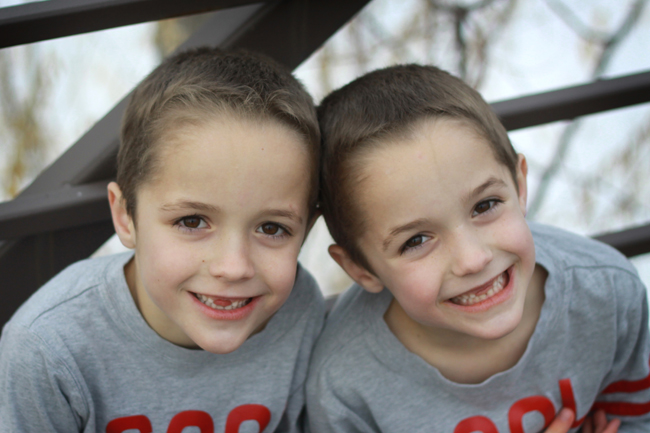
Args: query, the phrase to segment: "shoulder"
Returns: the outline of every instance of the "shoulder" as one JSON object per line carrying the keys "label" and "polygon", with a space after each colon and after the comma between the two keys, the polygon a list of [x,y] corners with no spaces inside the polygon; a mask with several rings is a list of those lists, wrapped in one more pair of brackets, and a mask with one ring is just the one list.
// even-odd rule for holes
{"label": "shoulder", "polygon": [[291,294],[279,311],[283,321],[288,321],[293,322],[302,320],[323,322],[325,313],[325,302],[321,291],[318,284],[308,270],[298,263],[295,281]]}
{"label": "shoulder", "polygon": [[325,315],[325,301],[317,283],[310,273],[298,263],[296,276],[292,290],[285,302],[273,316],[265,328],[264,332],[266,341],[275,341],[280,338],[289,341],[302,340],[304,345],[311,347],[322,329]]}
{"label": "shoulder", "polygon": [[572,312],[581,311],[592,321],[602,316],[603,323],[609,323],[609,319],[620,318],[646,304],[646,290],[636,270],[626,257],[610,246],[596,240],[575,234],[553,227],[537,224],[530,224],[535,241],[537,261],[548,270],[550,275],[547,281],[547,290],[558,291]]}
{"label": "shoulder", "polygon": [[583,268],[611,268],[636,274],[634,267],[625,256],[612,247],[594,239],[576,234],[556,227],[535,223],[529,223],[534,240],[537,253],[541,260],[547,259],[562,267]]}
{"label": "shoulder", "polygon": [[69,317],[72,311],[78,312],[80,304],[85,306],[82,310],[85,314],[91,314],[91,308],[84,305],[88,302],[88,294],[94,289],[106,284],[108,272],[122,266],[129,259],[130,253],[116,255],[84,260],[74,263],[62,271],[34,293],[16,312],[9,322],[12,326],[35,330],[39,328],[48,329],[57,324],[70,324]]}
{"label": "shoulder", "polygon": [[548,263],[552,270],[583,269],[592,272],[617,273],[627,274],[638,279],[636,270],[629,260],[617,250],[610,246],[594,239],[576,234],[559,228],[537,223],[529,223],[535,244],[538,263],[543,264]]}
{"label": "shoulder", "polygon": [[335,371],[342,370],[348,371],[355,366],[363,365],[362,357],[371,356],[369,349],[369,340],[373,334],[373,323],[384,315],[385,309],[382,304],[387,293],[371,294],[355,284],[339,296],[336,303],[328,317],[323,331],[317,343],[312,360],[312,373],[324,373],[326,369]]}

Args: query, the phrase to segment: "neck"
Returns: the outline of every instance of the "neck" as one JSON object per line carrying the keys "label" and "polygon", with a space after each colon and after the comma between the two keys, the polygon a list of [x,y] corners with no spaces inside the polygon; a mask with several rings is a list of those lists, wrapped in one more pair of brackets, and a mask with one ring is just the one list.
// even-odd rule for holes
{"label": "neck", "polygon": [[493,375],[513,367],[524,353],[537,324],[545,298],[544,285],[547,273],[543,268],[536,266],[533,276],[526,294],[522,319],[513,331],[498,339],[484,339],[448,329],[425,326],[414,320],[403,310],[399,303],[394,299],[383,317],[389,328],[408,350],[421,357],[449,380],[460,383],[481,383]]}

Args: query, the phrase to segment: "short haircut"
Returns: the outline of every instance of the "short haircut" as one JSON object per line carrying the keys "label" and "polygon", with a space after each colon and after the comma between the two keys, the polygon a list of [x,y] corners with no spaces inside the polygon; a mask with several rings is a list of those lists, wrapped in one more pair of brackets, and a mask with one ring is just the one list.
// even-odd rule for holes
{"label": "short haircut", "polygon": [[117,161],[117,182],[122,192],[128,214],[135,220],[137,205],[136,201],[138,188],[144,183],[150,180],[157,170],[158,158],[157,145],[161,138],[186,125],[197,125],[216,116],[232,115],[244,119],[256,121],[277,121],[298,133],[303,138],[310,160],[310,178],[309,213],[315,215],[318,197],[318,164],[320,153],[320,136],[313,99],[289,71],[268,57],[245,51],[226,51],[216,48],[203,47],[182,52],[165,60],[136,87],[130,99],[122,121],[121,140]]}
{"label": "short haircut", "polygon": [[384,146],[391,140],[406,136],[415,123],[426,118],[450,118],[462,120],[470,127],[474,128],[489,144],[497,161],[506,166],[516,182],[517,155],[510,142],[505,129],[490,107],[477,92],[461,80],[435,67],[410,64],[395,66],[370,72],[328,95],[319,106],[318,112],[323,144],[321,168],[321,209],[332,237],[350,256],[353,261],[373,272],[357,244],[365,229],[363,217],[353,194],[359,181],[358,176],[363,156],[378,146]]}

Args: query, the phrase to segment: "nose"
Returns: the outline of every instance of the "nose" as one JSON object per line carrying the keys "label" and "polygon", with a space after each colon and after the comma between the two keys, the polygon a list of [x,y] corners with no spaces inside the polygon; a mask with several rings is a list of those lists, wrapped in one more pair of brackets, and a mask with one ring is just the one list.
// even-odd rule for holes
{"label": "nose", "polygon": [[457,276],[462,276],[479,273],[491,262],[493,255],[491,248],[489,246],[476,230],[472,228],[460,228],[453,236],[451,253],[452,261],[452,273]]}
{"label": "nose", "polygon": [[216,244],[211,246],[212,252],[212,256],[209,265],[209,271],[212,276],[229,282],[233,282],[250,279],[254,276],[254,264],[251,255],[251,248],[245,238],[235,235],[225,235],[220,238]]}

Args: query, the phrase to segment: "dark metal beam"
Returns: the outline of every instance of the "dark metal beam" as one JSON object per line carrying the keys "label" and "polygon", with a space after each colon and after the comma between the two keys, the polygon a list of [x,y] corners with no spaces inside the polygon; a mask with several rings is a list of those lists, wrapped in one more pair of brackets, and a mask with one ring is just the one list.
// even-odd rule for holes
{"label": "dark metal beam", "polygon": [[500,102],[493,103],[492,107],[499,116],[507,130],[512,130],[539,125],[561,120],[567,120],[591,114],[650,101],[650,71],[618,78],[598,80],[592,83]]}
{"label": "dark metal beam", "polygon": [[109,220],[96,223],[32,236],[16,240],[0,242],[0,276],[2,280],[1,291],[2,301],[0,305],[0,326],[4,325],[15,311],[35,290],[46,282],[54,275],[72,263],[88,257],[114,233],[113,225]]}
{"label": "dark metal beam", "polygon": [[255,3],[255,0],[86,0],[57,0],[55,1],[40,1],[13,6],[0,8],[0,48],[40,41],[145,22],[159,20]]}
{"label": "dark metal beam", "polygon": [[[70,185],[78,185],[113,178],[116,170],[115,165],[117,151],[119,144],[119,132],[122,115],[130,95],[123,98],[106,116],[99,121],[49,167],[45,170],[22,192],[20,196],[44,193]],[[218,11],[197,32],[189,38],[184,47],[194,47],[209,44],[219,46],[243,28],[249,27],[265,9],[262,4],[248,6]]]}
{"label": "dark metal beam", "polygon": [[612,246],[617,249],[626,256],[630,257],[650,252],[650,224],[646,225],[617,232],[597,236],[594,238]]}
{"label": "dark metal beam", "polygon": [[21,196],[9,202],[0,203],[0,239],[10,239],[75,227],[110,220],[110,212],[107,199],[107,181],[101,181],[77,186],[69,186],[49,192]]}

